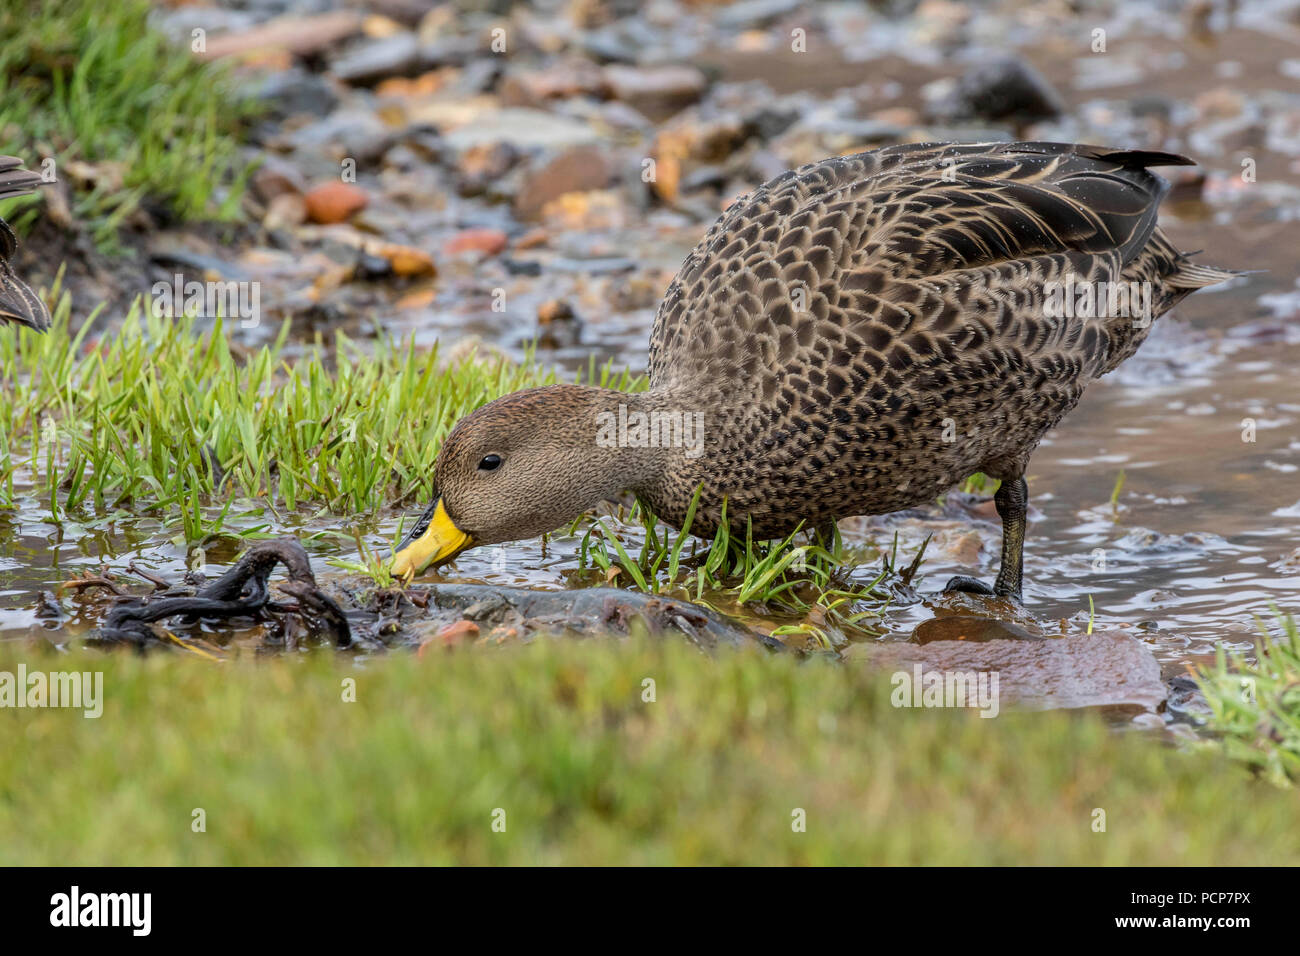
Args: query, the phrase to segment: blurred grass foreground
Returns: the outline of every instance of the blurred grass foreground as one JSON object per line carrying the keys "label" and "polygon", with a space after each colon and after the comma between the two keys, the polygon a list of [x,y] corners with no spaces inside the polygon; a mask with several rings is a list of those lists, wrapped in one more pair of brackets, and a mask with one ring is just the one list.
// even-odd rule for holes
{"label": "blurred grass foreground", "polygon": [[103,714],[96,720],[71,709],[0,710],[10,727],[0,754],[0,863],[10,864],[1300,864],[1294,792],[1274,787],[1204,749],[1182,754],[1133,732],[1116,733],[1094,714],[1006,714],[988,721],[970,711],[892,708],[888,676],[758,652],[728,653],[711,660],[678,644],[543,641],[513,649],[475,648],[354,663],[327,655],[212,664],[178,656],[16,655],[17,647],[0,647],[0,672],[84,669],[103,673]]}

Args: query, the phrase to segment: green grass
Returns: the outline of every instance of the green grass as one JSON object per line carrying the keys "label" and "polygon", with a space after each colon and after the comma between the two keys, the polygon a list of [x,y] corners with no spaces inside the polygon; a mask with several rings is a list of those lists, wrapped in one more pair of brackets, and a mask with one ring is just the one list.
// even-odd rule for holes
{"label": "green grass", "polygon": [[0,152],[16,154],[39,170],[41,158],[52,157],[59,180],[75,180],[72,163],[111,164],[122,182],[109,175],[74,192],[72,211],[102,245],[111,246],[119,226],[142,204],[179,219],[230,219],[236,213],[249,167],[239,154],[237,132],[253,112],[250,104],[236,93],[228,70],[196,62],[186,46],[177,46],[147,24],[148,0],[43,0],[33,4],[5,2],[0,12]]}
{"label": "green grass", "polygon": [[[1294,798],[1209,753],[1183,754],[1137,733],[1117,733],[1092,716],[1010,713],[989,721],[967,712],[893,709],[887,676],[752,651],[707,658],[679,643],[541,642],[511,649],[483,648],[369,660],[362,669],[332,654],[214,664],[179,655],[35,656],[0,646],[0,669],[102,669],[106,703],[98,721],[67,710],[2,709],[6,742],[0,756],[0,864],[665,863],[912,864],[1300,864]],[[191,831],[195,808],[206,814],[206,832]],[[355,678],[355,703],[343,702],[345,678]],[[791,829],[796,809],[806,812],[806,833]],[[491,830],[496,809],[505,810],[506,832]],[[1105,811],[1105,832],[1093,831],[1098,809]],[[654,681],[654,702],[643,701],[647,679]]]}
{"label": "green grass", "polygon": [[[888,593],[879,586],[891,567],[888,559],[873,582],[853,585],[847,577],[855,562],[849,561],[836,528],[833,543],[816,539],[800,544],[801,528],[782,540],[755,541],[750,528],[743,538],[733,534],[723,522],[702,554],[691,543],[690,530],[700,497],[698,489],[680,530],[666,527],[638,501],[625,521],[611,527],[601,519],[590,525],[579,546],[578,571],[589,567],[599,572],[599,580],[616,580],[647,593],[666,594],[714,607],[726,613],[748,608],[791,621],[771,630],[776,637],[803,636],[811,646],[829,650],[843,644],[849,634],[861,637],[873,634],[871,623],[877,620],[888,602]],[[643,544],[635,554],[623,543],[629,524],[638,530]],[[569,531],[574,534],[585,519],[580,519]]]}
{"label": "green grass", "polygon": [[[90,323],[71,336],[66,297],[55,311],[53,328],[43,336],[9,326],[0,330],[0,507],[13,502],[19,479],[47,501],[53,519],[130,506],[134,512],[179,513],[189,542],[220,530],[223,515],[209,516],[206,509],[243,497],[276,509],[320,508],[337,515],[369,513],[394,502],[426,499],[432,492],[431,466],[444,435],[460,417],[503,393],[556,381],[555,374],[534,364],[465,358],[441,368],[436,350],[422,351],[409,344],[381,343],[373,353],[361,350],[340,333],[332,351],[319,342],[299,358],[285,358],[286,324],[273,344],[236,358],[221,323],[154,317],[149,309],[132,308],[120,331],[92,345],[86,338]],[[595,381],[609,387],[638,387],[634,378],[595,370]]]}
{"label": "green grass", "polygon": [[1240,654],[1227,654],[1220,644],[1215,665],[1196,676],[1212,712],[1207,724],[1214,737],[1211,745],[1250,767],[1274,783],[1285,785],[1300,781],[1300,628],[1293,617],[1276,614],[1281,637],[1271,637],[1260,623],[1265,638],[1257,645],[1253,664]]}
{"label": "green grass", "polygon": [[[441,368],[436,350],[422,353],[410,344],[385,343],[364,351],[339,334],[332,358],[322,344],[291,360],[285,356],[286,325],[274,343],[237,358],[221,323],[155,317],[149,309],[133,308],[119,333],[90,345],[86,324],[77,336],[68,331],[68,303],[64,296],[46,336],[14,328],[0,329],[0,508],[34,489],[55,522],[83,522],[122,511],[158,516],[175,529],[176,543],[188,545],[224,532],[254,538],[273,527],[265,520],[231,522],[230,517],[317,509],[336,516],[369,515],[396,504],[427,500],[432,493],[431,465],[446,434],[459,418],[503,393],[556,381],[556,375],[531,362],[463,359]],[[847,632],[866,633],[887,597],[871,584],[849,585],[840,543],[761,542],[720,530],[706,553],[697,557],[689,533],[666,528],[638,506],[625,527],[596,523],[583,538],[578,569],[595,568],[594,584],[617,565],[622,575],[617,583],[718,605],[725,613],[744,608],[781,617],[777,635],[801,634],[822,648],[842,643]],[[358,539],[359,560],[337,561],[342,569],[367,575],[381,588],[391,584],[384,562]],[[592,366],[584,377],[605,387],[640,389],[644,380]],[[639,527],[644,543],[633,558],[621,538]]]}

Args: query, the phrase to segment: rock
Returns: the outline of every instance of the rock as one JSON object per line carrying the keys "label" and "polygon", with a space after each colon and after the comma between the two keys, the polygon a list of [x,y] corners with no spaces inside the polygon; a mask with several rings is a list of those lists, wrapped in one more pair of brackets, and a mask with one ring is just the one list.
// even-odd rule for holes
{"label": "rock", "polygon": [[868,119],[901,130],[920,125],[921,117],[917,111],[908,107],[897,106],[878,110],[870,114]]}
{"label": "rock", "polygon": [[294,149],[315,154],[328,153],[336,158],[351,157],[364,164],[378,161],[393,143],[396,135],[369,109],[343,108],[336,111],[323,120],[303,126],[289,134],[288,141]]}
{"label": "rock", "polygon": [[602,121],[617,130],[631,130],[641,132],[648,132],[653,128],[653,124],[642,114],[627,104],[616,101],[608,101],[600,104],[599,116]]}
{"label": "rock", "polygon": [[263,221],[264,227],[271,231],[296,227],[304,223],[307,218],[306,202],[302,195],[291,192],[286,192],[274,197],[269,203]]}
{"label": "rock", "polygon": [[547,203],[567,193],[599,189],[611,183],[613,172],[611,165],[602,149],[592,146],[582,146],[567,150],[527,173],[520,185],[514,204],[515,215],[522,220],[537,220]]}
{"label": "rock", "polygon": [[[684,636],[701,649],[710,650],[720,646],[749,647],[756,638],[709,609],[671,598],[603,587],[551,592],[512,587],[447,583],[430,585],[427,590],[428,606],[455,614],[451,622],[444,618],[410,629],[418,644],[459,620],[469,620],[482,629],[514,629],[524,640],[539,635],[596,636],[627,636],[638,620],[652,636]],[[779,640],[759,636],[760,643],[773,650],[785,650]]]}
{"label": "rock", "polygon": [[189,250],[179,244],[186,240],[174,233],[158,232],[150,239],[149,256],[150,262],[167,267],[172,270],[180,269],[208,281],[227,279],[246,281],[251,278],[248,272],[237,264],[214,255]]}
{"label": "rock", "polygon": [[507,257],[500,260],[509,275],[534,277],[542,275],[542,264],[534,260],[520,260]]}
{"label": "rock", "polygon": [[417,648],[417,657],[422,657],[429,646],[440,646],[446,648],[456,647],[478,637],[480,630],[479,626],[471,621],[462,619],[440,629],[435,636],[422,641]]}
{"label": "rock", "polygon": [[455,81],[454,90],[459,95],[468,97],[485,93],[495,87],[503,71],[503,63],[500,57],[493,56],[472,60],[461,69]]}
{"label": "rock", "polygon": [[436,297],[434,288],[418,288],[401,296],[395,303],[395,308],[401,310],[430,308]]}
{"label": "rock", "polygon": [[639,17],[626,17],[612,24],[578,35],[576,42],[579,48],[587,55],[600,62],[633,64],[637,62],[643,50],[654,46],[658,40],[654,28]]}
{"label": "rock", "polygon": [[516,250],[526,250],[546,245],[550,238],[550,234],[544,229],[540,228],[536,228],[529,231],[518,238],[515,243]]}
{"label": "rock", "polygon": [[369,0],[367,7],[377,13],[407,27],[413,28],[418,25],[429,10],[428,0]]}
{"label": "rock", "polygon": [[686,65],[669,65],[653,67],[635,67],[611,64],[603,69],[604,82],[610,96],[631,106],[652,119],[666,117],[699,100],[707,88],[707,78],[698,68]]}
{"label": "rock", "polygon": [[626,227],[628,218],[626,207],[620,193],[615,190],[591,190],[582,192],[567,192],[547,202],[542,208],[540,217],[551,231],[598,231],[605,232]]}
{"label": "rock", "polygon": [[547,264],[549,271],[556,273],[566,273],[591,276],[623,274],[636,271],[638,264],[635,260],[620,256],[598,257],[578,259],[560,256],[549,260]]}
{"label": "rock", "polygon": [[320,185],[309,191],[305,197],[307,217],[312,221],[321,224],[330,224],[343,222],[368,204],[368,196],[364,190],[354,184],[332,181]]}
{"label": "rock", "polygon": [[1171,182],[1171,188],[1168,195],[1170,200],[1174,202],[1192,201],[1201,199],[1207,179],[1205,170],[1197,168],[1176,168],[1168,171],[1163,171],[1162,175]]}
{"label": "rock", "polygon": [[293,65],[289,69],[270,72],[252,91],[252,96],[267,106],[272,119],[282,119],[292,115],[303,114],[322,117],[332,112],[338,104],[339,97],[330,80]]}
{"label": "rock", "polygon": [[314,16],[278,18],[252,29],[213,37],[208,40],[205,50],[195,54],[199,60],[211,60],[229,56],[245,56],[267,50],[284,50],[297,56],[308,56],[316,54],[360,32],[364,17],[353,11],[337,11]]}
{"label": "rock", "polygon": [[583,122],[543,111],[524,108],[507,108],[483,116],[444,134],[444,138],[451,147],[460,150],[479,145],[505,143],[520,149],[557,149],[596,142],[599,138],[591,126]]}
{"label": "rock", "polygon": [[505,231],[489,228],[463,229],[444,244],[444,252],[448,257],[470,252],[480,253],[484,256],[495,256],[506,248],[508,239]]}
{"label": "rock", "polygon": [[418,278],[436,275],[437,271],[434,261],[430,255],[422,250],[412,247],[393,244],[383,244],[376,247],[376,251],[390,262],[394,273],[402,278]]}
{"label": "rock", "polygon": [[273,154],[264,154],[262,163],[252,176],[252,185],[255,195],[265,203],[269,203],[278,196],[285,194],[303,194],[306,190],[306,184],[300,172],[296,167]]}
{"label": "rock", "polygon": [[403,132],[401,142],[429,163],[441,165],[446,162],[448,151],[446,145],[437,129],[430,126],[416,125],[408,128]]}
{"label": "rock", "polygon": [[464,196],[480,195],[499,182],[515,165],[521,157],[519,150],[505,141],[472,146],[462,151],[456,163],[457,190]]}
{"label": "rock", "polygon": [[382,280],[391,276],[395,271],[392,263],[386,258],[362,251],[355,265],[354,277],[359,280],[368,281]]}
{"label": "rock", "polygon": [[721,166],[709,165],[696,168],[683,178],[680,185],[681,191],[689,193],[703,189],[710,189],[721,190],[725,185],[727,178],[726,172]]}
{"label": "rock", "polygon": [[933,48],[937,51],[958,47],[966,31],[972,13],[966,6],[946,0],[922,0],[913,13],[914,26],[910,33],[910,43],[919,48]]}
{"label": "rock", "polygon": [[941,97],[931,108],[935,118],[945,121],[976,118],[994,122],[1008,120],[1023,122],[1056,118],[1064,112],[1065,105],[1060,95],[1037,70],[1024,61],[1013,58],[1002,58],[981,64],[964,73],[949,94]]}
{"label": "rock", "polygon": [[1128,103],[1129,110],[1133,116],[1143,118],[1150,118],[1163,122],[1168,122],[1171,118],[1176,104],[1170,97],[1160,93],[1152,92],[1133,96]]}
{"label": "rock", "polygon": [[977,531],[967,530],[943,536],[942,544],[944,555],[950,560],[958,564],[969,567],[978,566],[983,547],[983,536]]}
{"label": "rock", "polygon": [[1229,87],[1221,86],[1200,92],[1195,98],[1193,104],[1199,116],[1204,120],[1216,120],[1229,119],[1241,115],[1245,107],[1245,98],[1242,93]]}
{"label": "rock", "polygon": [[553,299],[545,302],[539,307],[537,316],[539,324],[546,324],[576,319],[576,314],[571,305],[563,300]]}
{"label": "rock", "polygon": [[749,137],[748,125],[739,116],[724,116],[706,120],[690,117],[660,132],[652,144],[650,156],[655,160],[655,177],[651,182],[651,188],[664,202],[675,203],[681,191],[688,163],[697,163],[708,165],[720,164],[733,156]]}
{"label": "rock", "polygon": [[551,349],[570,348],[578,344],[581,338],[582,323],[571,305],[564,300],[553,299],[545,302],[538,308],[537,320],[538,324],[537,343],[539,347]]}
{"label": "rock", "polygon": [[542,70],[520,71],[507,75],[501,83],[499,93],[503,105],[515,107],[542,107],[548,100],[569,98],[582,95],[596,95],[604,89],[604,83],[600,69],[588,60],[577,60],[551,66]]}
{"label": "rock", "polygon": [[473,35],[438,37],[429,43],[420,43],[418,59],[420,67],[425,70],[449,66],[463,66],[472,62],[481,56],[494,56],[487,48],[482,38]]}
{"label": "rock", "polygon": [[765,26],[803,6],[803,0],[741,0],[719,10],[715,22],[718,27],[729,29],[744,29]]}
{"label": "rock", "polygon": [[962,614],[949,614],[924,621],[915,628],[912,636],[916,643],[923,645],[939,641],[955,641],[984,642],[999,639],[1022,640],[1048,640],[1042,633],[1034,633],[1014,622]]}
{"label": "rock", "polygon": [[382,98],[407,97],[430,97],[444,87],[447,77],[440,71],[430,71],[414,77],[396,76],[385,78],[374,86],[375,96]]}
{"label": "rock", "polygon": [[330,65],[330,72],[344,82],[354,85],[369,86],[390,77],[409,75],[417,71],[420,60],[419,42],[413,33],[402,32],[382,38],[369,40],[351,49]]}
{"label": "rock", "polygon": [[867,643],[851,645],[842,655],[846,660],[859,661],[873,668],[914,674],[918,666],[925,672],[985,672],[998,674],[998,692],[1001,706],[1014,705],[1030,710],[1111,707],[1154,712],[1165,702],[1166,690],[1158,663],[1143,643],[1119,630],[1091,634],[1032,640],[996,638],[982,641],[962,640],[937,640],[921,645],[909,643]]}

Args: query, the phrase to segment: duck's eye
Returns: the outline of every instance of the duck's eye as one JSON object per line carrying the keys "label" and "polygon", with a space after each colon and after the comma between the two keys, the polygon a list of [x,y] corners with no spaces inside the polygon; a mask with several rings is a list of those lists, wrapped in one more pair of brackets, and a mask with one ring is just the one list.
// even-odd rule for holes
{"label": "duck's eye", "polygon": [[495,471],[501,464],[501,459],[498,455],[492,454],[484,457],[479,463],[478,468],[481,471]]}

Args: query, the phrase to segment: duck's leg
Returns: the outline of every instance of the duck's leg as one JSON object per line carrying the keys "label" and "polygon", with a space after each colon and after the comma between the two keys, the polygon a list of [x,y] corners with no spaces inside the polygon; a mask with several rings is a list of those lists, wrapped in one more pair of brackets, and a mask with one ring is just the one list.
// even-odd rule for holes
{"label": "duck's leg", "polygon": [[1028,493],[1026,480],[1022,477],[1001,482],[994,499],[996,508],[1003,525],[1000,571],[992,588],[977,579],[966,576],[956,576],[949,581],[944,590],[1008,597],[1020,602],[1022,598],[1023,545],[1027,521],[1027,507]]}

